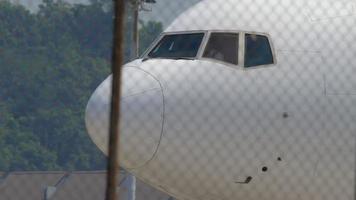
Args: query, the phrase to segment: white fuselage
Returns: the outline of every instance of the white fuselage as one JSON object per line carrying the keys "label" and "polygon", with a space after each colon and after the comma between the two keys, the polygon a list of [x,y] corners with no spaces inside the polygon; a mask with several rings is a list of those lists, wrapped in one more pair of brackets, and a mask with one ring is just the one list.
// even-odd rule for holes
{"label": "white fuselage", "polygon": [[[356,48],[354,44],[356,40],[356,29],[345,29],[340,24],[351,24],[356,21],[356,17],[344,12],[326,12],[324,16],[320,12],[312,13],[317,9],[332,9],[335,3],[345,4],[345,10],[350,6],[348,2],[324,1],[324,6],[320,8],[317,1],[294,2],[290,0],[280,3],[276,0],[259,0],[251,2],[247,0],[205,0],[181,15],[165,32],[206,31],[208,36],[211,31],[252,31],[268,33],[273,43],[276,63],[272,65],[247,69],[202,58],[200,52],[196,60],[149,59],[144,61],[139,59],[126,65],[123,71],[123,86],[120,164],[126,169],[145,182],[179,199],[196,200],[228,200],[232,199],[267,200],[318,200],[331,199],[348,200],[355,199],[355,187],[356,81]],[[103,152],[107,152],[110,81],[108,77],[95,92],[87,105],[86,122],[90,137]],[[230,15],[225,16],[222,12],[209,12],[206,8],[215,8],[224,4],[234,5],[235,11],[227,10]],[[195,20],[196,13],[203,15]],[[263,16],[270,14],[269,18]]]}

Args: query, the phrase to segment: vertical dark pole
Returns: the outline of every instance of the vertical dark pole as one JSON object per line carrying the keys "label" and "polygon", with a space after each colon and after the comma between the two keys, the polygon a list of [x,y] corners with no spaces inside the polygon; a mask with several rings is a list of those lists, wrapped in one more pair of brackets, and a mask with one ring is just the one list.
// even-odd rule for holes
{"label": "vertical dark pole", "polygon": [[139,6],[140,2],[137,0],[135,0],[134,5],[134,11],[133,34],[134,37],[133,44],[134,58],[137,58],[139,54],[139,32],[138,28],[139,12]]}
{"label": "vertical dark pole", "polygon": [[125,0],[114,0],[114,27],[113,44],[112,67],[112,72],[113,76],[112,83],[112,92],[111,107],[110,118],[109,141],[109,155],[108,160],[107,175],[106,200],[116,200],[118,195],[116,190],[118,181],[117,180],[118,175],[119,171],[119,160],[118,156],[119,146],[119,130],[120,108],[120,100],[121,90],[120,86],[121,82],[121,76],[123,61],[123,49],[124,27]]}

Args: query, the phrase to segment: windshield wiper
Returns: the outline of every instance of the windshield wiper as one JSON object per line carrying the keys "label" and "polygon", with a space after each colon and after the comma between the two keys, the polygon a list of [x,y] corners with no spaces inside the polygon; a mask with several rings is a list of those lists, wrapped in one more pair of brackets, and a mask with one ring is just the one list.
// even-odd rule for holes
{"label": "windshield wiper", "polygon": [[170,58],[168,59],[181,60],[195,60],[195,58],[185,57],[172,57],[174,58]]}
{"label": "windshield wiper", "polygon": [[165,59],[180,60],[195,60],[195,58],[185,57],[145,57],[147,58],[143,58],[142,61],[143,62],[144,62],[151,59]]}
{"label": "windshield wiper", "polygon": [[147,57],[145,58],[144,59],[143,57],[142,62],[144,62],[148,60],[153,58]]}

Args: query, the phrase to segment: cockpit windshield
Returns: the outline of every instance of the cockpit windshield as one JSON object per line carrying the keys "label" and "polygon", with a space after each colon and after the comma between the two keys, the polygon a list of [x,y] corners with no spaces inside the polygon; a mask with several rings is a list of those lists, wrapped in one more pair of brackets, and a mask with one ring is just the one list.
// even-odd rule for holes
{"label": "cockpit windshield", "polygon": [[182,33],[178,34],[173,34],[165,35],[158,43],[150,52],[147,56],[149,58],[168,58],[173,59],[190,58],[194,58],[196,57],[204,36],[204,33],[187,33],[183,34]]}

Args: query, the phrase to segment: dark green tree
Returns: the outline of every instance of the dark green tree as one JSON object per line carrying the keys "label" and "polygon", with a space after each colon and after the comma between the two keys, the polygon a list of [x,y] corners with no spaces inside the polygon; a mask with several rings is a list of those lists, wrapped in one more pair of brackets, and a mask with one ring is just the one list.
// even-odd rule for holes
{"label": "dark green tree", "polygon": [[[101,169],[105,167],[105,158],[91,141],[86,132],[84,121],[84,114],[86,103],[94,90],[110,73],[111,48],[112,40],[112,10],[104,8],[104,2],[98,1],[88,5],[74,5],[61,1],[45,0],[37,13],[31,13],[23,7],[2,1],[0,3],[0,147],[0,171],[17,170],[78,170]],[[141,25],[141,46],[146,47],[162,30],[160,23],[148,22]],[[131,34],[127,30],[126,35]],[[127,49],[131,45],[126,45]]]}
{"label": "dark green tree", "polygon": [[142,54],[150,45],[162,31],[163,29],[162,23],[158,22],[150,21],[146,22],[146,23],[141,21],[141,27],[139,32],[140,36],[140,53]]}

